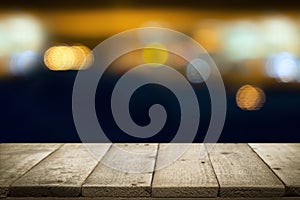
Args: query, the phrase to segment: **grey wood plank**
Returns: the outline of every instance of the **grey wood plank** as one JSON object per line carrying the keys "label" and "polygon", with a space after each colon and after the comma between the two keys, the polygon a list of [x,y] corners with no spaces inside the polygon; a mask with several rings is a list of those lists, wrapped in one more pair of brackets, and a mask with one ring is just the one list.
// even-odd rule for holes
{"label": "grey wood plank", "polygon": [[[153,180],[152,189],[152,197],[178,197],[182,198],[193,197],[217,197],[218,191],[218,184],[210,162],[206,152],[204,154],[204,156],[200,157],[200,148],[205,151],[204,144],[192,144],[187,150],[180,158],[176,160],[170,165],[157,171],[155,171]],[[186,147],[187,144],[160,144],[156,165],[157,169],[161,168],[161,165],[165,165],[166,160],[171,158],[171,154],[173,155],[180,151],[181,149]],[[168,145],[169,149],[165,150]]]}
{"label": "grey wood plank", "polygon": [[269,166],[279,178],[283,181],[286,186],[286,195],[300,196],[300,144],[286,144],[280,143],[278,144],[249,144],[254,150]]}
{"label": "grey wood plank", "polygon": [[[81,185],[94,168],[98,162],[96,158],[92,156],[83,144],[66,144],[49,156],[11,185],[11,196],[58,196],[67,197],[80,195],[81,191]],[[95,153],[96,151],[100,159],[106,153],[109,148],[110,144],[85,144],[92,148]]]}
{"label": "grey wood plank", "polygon": [[0,197],[8,196],[9,190],[9,186],[18,178],[24,174],[30,169],[51,153],[61,146],[60,144],[42,144],[34,143],[30,144],[16,143],[9,143],[5,144],[0,144]]}
{"label": "grey wood plank", "polygon": [[281,182],[256,154],[252,150],[247,144],[216,144],[213,150],[209,153],[211,161],[219,182],[220,186],[220,197],[276,197],[284,195],[284,186]]}
{"label": "grey wood plank", "polygon": [[[82,188],[82,195],[90,197],[150,197],[152,176],[155,164],[155,156],[156,158],[158,144],[114,144],[93,172],[88,178]],[[130,154],[127,152],[132,152],[135,154]],[[108,161],[110,166],[106,166]],[[115,168],[108,167],[113,165]]]}

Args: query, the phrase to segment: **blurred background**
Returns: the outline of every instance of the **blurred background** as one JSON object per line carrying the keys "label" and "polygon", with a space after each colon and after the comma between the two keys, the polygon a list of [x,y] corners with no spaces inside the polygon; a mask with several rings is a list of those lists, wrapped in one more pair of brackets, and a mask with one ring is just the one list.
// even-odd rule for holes
{"label": "blurred background", "polygon": [[[151,26],[169,28],[185,33],[201,44],[215,61],[223,78],[227,94],[227,116],[220,142],[300,142],[300,2],[289,0],[244,1],[234,0],[224,1],[220,0],[200,1],[189,0],[181,1],[138,1],[134,0],[92,1],[67,0],[63,1],[28,1],[9,1],[1,2],[0,17],[0,142],[80,142],[72,117],[72,94],[73,84],[78,70],[87,70],[93,63],[92,49],[105,39],[122,31],[135,28]],[[201,120],[196,142],[202,142],[210,120],[210,99],[205,83],[205,78],[178,56],[163,51],[143,50],[132,52],[119,58],[111,65],[98,85],[102,90],[97,90],[96,99],[96,109],[100,123],[109,138],[115,142],[169,142],[176,132],[180,119],[180,108],[175,96],[168,89],[158,85],[145,85],[135,92],[129,107],[133,119],[137,124],[146,125],[149,121],[147,114],[149,107],[155,103],[164,105],[168,113],[167,123],[160,133],[150,138],[144,139],[132,138],[121,131],[114,122],[110,109],[110,95],[118,79],[131,68],[141,63],[156,62],[172,66],[188,78],[197,94],[201,111]],[[210,70],[204,65],[202,70],[209,76]],[[164,47],[158,42],[149,46]],[[189,47],[184,44],[180,44],[188,51]]]}

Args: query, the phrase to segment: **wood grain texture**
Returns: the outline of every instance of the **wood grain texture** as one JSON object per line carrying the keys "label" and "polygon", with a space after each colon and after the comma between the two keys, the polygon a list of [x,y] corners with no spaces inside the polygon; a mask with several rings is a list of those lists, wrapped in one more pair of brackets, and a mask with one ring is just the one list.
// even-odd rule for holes
{"label": "wood grain texture", "polygon": [[[158,144],[114,144],[93,172],[88,178],[82,188],[82,195],[90,197],[149,197],[151,190],[151,184]],[[110,162],[109,165],[102,164]],[[115,167],[114,169],[109,166]]]}
{"label": "wood grain texture", "polygon": [[18,178],[24,174],[30,169],[51,153],[61,146],[60,144],[25,144],[17,143],[13,144],[12,143],[8,144],[0,144],[0,197],[4,197],[8,195],[9,191],[9,186]]}
{"label": "wood grain texture", "polygon": [[220,197],[276,197],[284,195],[284,186],[281,182],[256,154],[252,150],[247,144],[216,144],[213,150],[209,153],[211,161],[219,182],[220,186]]}
{"label": "wood grain texture", "polygon": [[[187,150],[180,158],[176,160],[170,165],[157,171],[155,171],[153,180],[152,191],[152,197],[179,197],[183,198],[190,197],[216,197],[218,193],[218,184],[210,162],[207,155],[200,157],[200,148],[205,151],[202,144],[192,144]],[[157,169],[161,168],[161,165],[165,165],[166,160],[170,159],[176,152],[180,152],[181,148],[185,148],[186,144],[160,144],[157,160]],[[171,145],[171,148],[167,150],[164,148]]]}
{"label": "wood grain texture", "polygon": [[296,196],[294,195],[300,196],[300,144],[283,144],[277,143],[279,144],[249,144],[254,150],[274,172],[284,183],[286,186],[286,195],[289,196],[291,195]]}
{"label": "wood grain texture", "polygon": [[[248,199],[264,199],[271,197],[278,199],[299,199],[300,165],[300,144],[217,144],[213,150],[209,153],[209,157],[199,157],[202,144],[195,144],[171,165],[153,173],[154,167],[159,168],[171,160],[173,155],[179,153],[183,144],[176,144],[168,151],[162,151],[163,147],[170,144],[156,144],[115,144],[110,148],[110,144],[89,144],[97,155],[98,160],[91,156],[82,144],[0,144],[0,191],[5,199],[27,200],[36,199],[64,199],[104,199],[108,200],[119,199],[134,199],[165,200],[170,199],[174,200],[181,199],[220,199],[229,198],[240,199],[244,197]],[[121,171],[106,166],[107,162],[121,169]],[[132,172],[142,171],[142,173],[127,173],[127,169]],[[132,157],[125,152],[133,152]],[[282,195],[297,197],[291,197],[283,198]],[[102,157],[102,162],[98,162]],[[219,189],[217,179],[220,185]]]}
{"label": "wood grain texture", "polygon": [[4,200],[299,200],[299,197],[286,197],[266,198],[222,198],[218,197],[212,198],[165,198],[145,197],[121,197],[123,198],[117,197],[64,197],[45,197],[41,198],[31,197],[6,197],[8,198],[4,198]]}
{"label": "wood grain texture", "polygon": [[[48,196],[58,196],[67,197],[80,195],[81,191],[81,186],[86,178],[94,168],[98,162],[82,144],[66,144],[49,156],[15,182],[11,185],[11,196],[31,196],[35,197]],[[103,156],[109,148],[110,144],[85,144],[93,148],[94,152],[98,152],[98,156]]]}

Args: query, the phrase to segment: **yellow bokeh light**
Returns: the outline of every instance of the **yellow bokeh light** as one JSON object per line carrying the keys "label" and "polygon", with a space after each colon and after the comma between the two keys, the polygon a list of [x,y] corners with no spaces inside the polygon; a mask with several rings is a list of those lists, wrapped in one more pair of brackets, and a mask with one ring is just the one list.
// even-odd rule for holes
{"label": "yellow bokeh light", "polygon": [[93,55],[88,47],[86,47],[82,45],[77,45],[79,46],[55,46],[50,48],[45,52],[44,57],[44,62],[46,66],[50,69],[55,71],[64,70],[76,70],[85,69],[91,65],[93,61]]}
{"label": "yellow bokeh light", "polygon": [[81,69],[85,69],[87,68],[93,63],[94,59],[93,55],[89,48],[85,46],[81,45],[77,46],[73,46],[72,49],[75,56],[75,62],[73,67],[71,68],[73,69],[77,69],[77,70]]}
{"label": "yellow bokeh light", "polygon": [[156,43],[152,43],[144,48],[142,54],[143,61],[146,63],[152,63],[161,64],[165,64],[168,58],[168,54],[167,50],[162,44]]}
{"label": "yellow bokeh light", "polygon": [[55,46],[50,48],[45,52],[44,57],[44,61],[47,67],[52,70],[67,70],[71,69],[74,64],[75,60],[75,56],[74,55],[71,47],[67,46]]}
{"label": "yellow bokeh light", "polygon": [[239,107],[244,110],[256,110],[260,109],[263,105],[265,101],[265,93],[260,88],[254,87],[250,85],[243,85],[238,91],[236,95],[236,102],[238,106]]}

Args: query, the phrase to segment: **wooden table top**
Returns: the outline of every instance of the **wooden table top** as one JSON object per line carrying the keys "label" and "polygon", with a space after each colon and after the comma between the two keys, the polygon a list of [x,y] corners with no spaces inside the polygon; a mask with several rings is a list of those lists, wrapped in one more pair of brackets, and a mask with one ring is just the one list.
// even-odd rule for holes
{"label": "wooden table top", "polygon": [[[88,151],[85,145],[77,143],[60,144],[56,143],[28,143],[24,144],[16,143],[0,144],[0,197],[7,199],[36,199],[36,197],[48,199],[104,199],[198,199],[221,199],[230,197],[235,199],[247,197],[255,199],[259,198],[300,199],[300,143],[294,144],[281,143],[271,144],[244,144],[222,143],[216,144],[212,150],[207,151],[207,146],[212,144],[192,144],[182,156],[166,167],[156,170],[171,157],[161,150],[168,144],[159,144],[155,143],[147,144],[88,144],[97,151],[98,160]],[[142,173],[133,173],[115,169],[103,164],[102,160],[108,160],[116,166],[121,168],[126,166]],[[151,152],[146,156],[137,156],[130,158],[116,150],[119,149],[138,152]],[[181,149],[183,144],[171,144],[176,148]],[[200,149],[206,151],[205,156],[199,156]]]}

